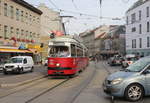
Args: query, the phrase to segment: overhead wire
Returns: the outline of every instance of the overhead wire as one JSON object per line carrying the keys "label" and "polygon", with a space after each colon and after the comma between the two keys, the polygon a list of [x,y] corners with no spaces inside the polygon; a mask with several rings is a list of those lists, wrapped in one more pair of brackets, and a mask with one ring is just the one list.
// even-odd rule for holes
{"label": "overhead wire", "polygon": [[48,0],[55,8],[59,10],[59,6],[58,8],[57,5],[55,3],[54,4],[52,0]]}
{"label": "overhead wire", "polygon": [[[118,17],[113,18],[111,17],[106,17],[98,16],[90,14],[83,13],[79,12],[71,11],[58,8],[52,1],[53,0],[49,0],[49,1],[52,5],[56,7],[57,8],[52,8],[55,9],[62,13],[62,12],[74,14],[81,16],[87,16],[95,18],[104,19],[118,20],[121,20],[123,18],[118,19],[114,19]],[[102,1],[103,0],[100,0],[100,6],[101,8]],[[75,1],[73,0],[72,0],[73,2]]]}
{"label": "overhead wire", "polygon": [[122,0],[122,2],[127,3],[130,1],[128,0]]}
{"label": "overhead wire", "polygon": [[72,3],[75,9],[78,10],[77,6],[74,1],[75,0],[72,0]]}

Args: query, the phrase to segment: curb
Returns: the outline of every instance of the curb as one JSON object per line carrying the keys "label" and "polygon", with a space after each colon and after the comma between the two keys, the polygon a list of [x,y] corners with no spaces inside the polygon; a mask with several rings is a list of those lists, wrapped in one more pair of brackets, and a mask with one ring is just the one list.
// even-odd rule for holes
{"label": "curb", "polygon": [[47,75],[43,75],[29,80],[26,80],[22,82],[16,83],[4,84],[0,84],[0,88],[9,87],[14,87],[24,85],[32,82],[43,78],[47,77]]}

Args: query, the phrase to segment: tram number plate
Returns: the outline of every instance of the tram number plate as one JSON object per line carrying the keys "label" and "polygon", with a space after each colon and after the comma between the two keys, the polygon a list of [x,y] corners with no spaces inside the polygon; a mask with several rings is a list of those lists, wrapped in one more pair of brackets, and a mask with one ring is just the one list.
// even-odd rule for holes
{"label": "tram number plate", "polygon": [[54,73],[60,74],[63,72],[56,72]]}

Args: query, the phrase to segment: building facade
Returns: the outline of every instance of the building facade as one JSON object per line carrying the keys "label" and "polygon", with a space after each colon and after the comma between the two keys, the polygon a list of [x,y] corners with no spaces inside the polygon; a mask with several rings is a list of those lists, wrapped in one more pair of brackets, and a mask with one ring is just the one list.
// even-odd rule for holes
{"label": "building facade", "polygon": [[138,54],[142,56],[146,56],[150,55],[150,0],[138,0],[126,13],[126,50],[127,54]]}
{"label": "building facade", "polygon": [[82,39],[83,40],[83,44],[88,48],[88,55],[91,56],[95,55],[96,51],[95,53],[95,49],[94,38],[95,40],[94,30],[90,31],[88,31],[84,32],[79,35]]}
{"label": "building facade", "polygon": [[64,33],[64,27],[62,22],[62,18],[60,17],[60,13],[53,10],[49,8],[44,4],[40,4],[38,7],[38,9],[40,9],[43,13],[41,16],[41,42],[42,42],[44,46],[43,48],[42,57],[43,59],[47,57],[48,55],[48,43],[50,39],[50,34],[53,32],[59,32]]}
{"label": "building facade", "polygon": [[[6,52],[7,55],[12,55],[12,51],[14,53],[16,51],[13,51],[15,49],[17,49],[21,46],[22,48],[24,44],[25,47],[29,47],[28,45],[32,46],[32,49],[35,49],[34,46],[39,47],[40,43],[41,43],[40,40],[40,19],[42,12],[38,9],[28,3],[23,0],[0,0],[0,48],[2,48],[6,50],[0,50],[0,54],[2,54]],[[8,52],[8,49],[14,49],[13,50],[10,50]],[[37,50],[36,53],[38,52]],[[7,49],[5,49],[6,47]]]}

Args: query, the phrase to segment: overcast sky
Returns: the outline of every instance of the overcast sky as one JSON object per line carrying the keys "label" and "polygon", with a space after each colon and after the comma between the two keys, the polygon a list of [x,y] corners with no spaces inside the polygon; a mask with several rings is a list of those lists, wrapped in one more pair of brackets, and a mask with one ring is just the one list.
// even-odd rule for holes
{"label": "overcast sky", "polygon": [[[125,13],[133,4],[133,3],[137,1],[138,0],[102,0],[101,10],[99,0],[73,0],[73,3],[72,0],[24,0],[27,1],[29,3],[34,5],[35,6],[39,5],[41,3],[45,3],[49,8],[53,8],[54,10],[59,11],[56,9],[60,9],[65,10],[65,12],[61,12],[61,15],[73,16],[76,18],[70,18],[69,21],[67,20],[66,19],[64,20],[69,22],[66,22],[65,24],[67,33],[71,34],[83,32],[86,30],[90,30],[95,28],[99,26],[104,24],[109,25],[117,24],[120,25],[125,24],[125,19],[122,18],[125,17]],[[123,20],[112,20],[112,18],[120,18]],[[99,19],[100,16],[104,17],[108,17],[105,19]],[[78,13],[71,13],[66,11],[71,11],[76,12]],[[90,15],[85,15],[85,14],[89,14]]]}

